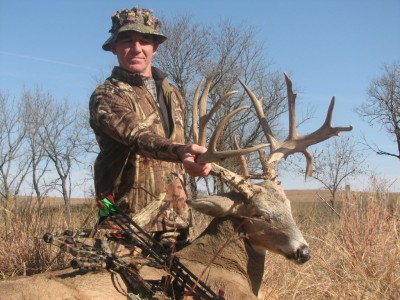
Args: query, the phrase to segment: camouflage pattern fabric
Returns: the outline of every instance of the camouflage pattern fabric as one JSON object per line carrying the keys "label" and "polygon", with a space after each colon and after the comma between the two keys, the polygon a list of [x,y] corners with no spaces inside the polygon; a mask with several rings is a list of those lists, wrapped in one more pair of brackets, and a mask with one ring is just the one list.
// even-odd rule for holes
{"label": "camouflage pattern fabric", "polygon": [[156,68],[152,68],[153,77],[158,87],[157,103],[146,87],[140,75],[133,74],[119,67],[115,67],[110,77],[95,90],[90,99],[89,107],[90,111],[90,124],[96,135],[100,150],[94,166],[96,194],[113,195],[116,200],[116,204],[132,215],[138,212],[153,200],[161,200],[165,202],[157,218],[147,230],[156,231],[161,231],[187,228],[189,224],[189,216],[186,204],[187,195],[183,181],[183,170],[176,152],[177,148],[184,144],[184,121],[183,117],[184,105],[183,100],[176,88],[169,84],[165,74]]}
{"label": "camouflage pattern fabric", "polygon": [[111,35],[102,46],[103,50],[107,51],[111,51],[111,45],[116,39],[119,33],[126,31],[134,31],[145,34],[150,34],[160,43],[164,42],[168,38],[160,32],[161,25],[161,21],[153,15],[152,10],[148,9],[133,8],[131,9],[124,9],[124,10],[115,12],[112,16],[112,26],[109,31]]}

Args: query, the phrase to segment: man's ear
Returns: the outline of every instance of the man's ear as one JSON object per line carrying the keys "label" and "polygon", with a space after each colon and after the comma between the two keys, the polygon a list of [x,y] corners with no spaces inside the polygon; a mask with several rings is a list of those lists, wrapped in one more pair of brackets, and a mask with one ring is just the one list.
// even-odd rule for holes
{"label": "man's ear", "polygon": [[153,44],[153,54],[155,54],[158,48],[158,47],[160,44],[156,39]]}

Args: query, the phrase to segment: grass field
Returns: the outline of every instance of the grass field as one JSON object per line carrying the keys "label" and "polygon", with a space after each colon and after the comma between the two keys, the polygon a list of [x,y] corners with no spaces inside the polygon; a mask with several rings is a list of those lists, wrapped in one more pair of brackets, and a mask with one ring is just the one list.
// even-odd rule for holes
{"label": "grass field", "polygon": [[[294,218],[312,249],[312,259],[304,265],[297,265],[278,255],[269,254],[266,262],[263,289],[270,290],[281,299],[400,299],[400,193],[371,192],[367,193],[351,192],[343,192],[338,194],[335,210],[328,206],[329,195],[328,191],[308,190],[289,190],[285,192],[291,201]],[[67,224],[61,199],[51,199],[47,204],[48,208],[39,212],[33,202],[18,202],[18,213],[8,215],[8,224],[4,223],[4,216],[0,223],[0,278],[26,274],[28,275],[69,265],[71,257],[67,254],[56,251],[42,241],[42,237],[45,232],[55,232],[67,228],[72,229],[87,228],[93,225],[96,219],[96,210],[92,202],[79,199],[73,199],[73,224]]]}

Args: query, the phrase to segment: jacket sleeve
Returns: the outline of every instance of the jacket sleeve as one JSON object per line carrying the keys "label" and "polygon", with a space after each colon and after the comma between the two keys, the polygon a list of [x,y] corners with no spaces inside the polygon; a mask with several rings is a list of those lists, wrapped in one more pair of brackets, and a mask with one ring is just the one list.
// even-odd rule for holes
{"label": "jacket sleeve", "polygon": [[117,142],[127,146],[137,154],[165,161],[181,162],[178,154],[178,149],[184,147],[184,144],[175,143],[168,139],[157,134],[150,129],[153,123],[159,121],[158,114],[156,110],[144,119],[140,116],[124,97],[124,93],[119,93],[111,88],[104,86],[99,88],[92,94],[89,105],[90,113],[90,123],[96,134],[100,146],[108,142],[113,143]]}

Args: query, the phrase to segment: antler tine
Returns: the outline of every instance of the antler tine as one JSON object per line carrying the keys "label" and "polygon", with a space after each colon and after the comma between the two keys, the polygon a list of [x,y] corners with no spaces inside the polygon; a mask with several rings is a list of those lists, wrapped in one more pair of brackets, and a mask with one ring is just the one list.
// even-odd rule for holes
{"label": "antler tine", "polygon": [[[210,88],[213,81],[218,74],[219,73],[215,72],[208,77],[200,99],[199,102],[199,128],[200,126],[198,141],[199,145],[205,146],[206,140],[206,129],[208,121],[211,118],[210,113],[208,117],[206,113],[207,111],[207,102]],[[215,104],[219,106],[222,101],[218,104]]]}
{"label": "antler tine", "polygon": [[238,92],[236,91],[230,91],[223,95],[215,104],[211,109],[208,114],[203,114],[205,115],[200,116],[199,125],[200,123],[200,128],[199,143],[204,146],[206,143],[206,133],[207,125],[210,120],[212,117],[216,112],[221,105],[223,101],[224,101],[230,97],[234,94]]}
{"label": "antler tine", "polygon": [[[200,92],[204,81],[201,81],[196,90],[194,99],[192,117],[192,128],[195,143],[205,146],[206,138],[206,128],[209,121],[223,101],[233,95],[236,91],[229,92],[222,96],[212,108],[208,114],[206,112],[206,103],[212,82],[216,75],[214,74],[208,78],[199,101]],[[236,114],[247,107],[239,107],[224,117],[215,130],[210,140],[210,144],[206,153],[201,154],[197,158],[197,162],[202,163],[213,162],[230,157],[244,155],[262,148],[268,146],[268,144],[259,145],[244,149],[232,150],[217,152],[216,149],[216,144],[225,124]],[[244,195],[245,201],[250,198],[259,191],[259,188],[251,184],[246,177],[241,176],[214,163],[212,163],[212,167],[211,174],[220,177],[224,182],[228,183]],[[199,133],[199,125],[201,130]]]}
{"label": "antler tine", "polygon": [[305,179],[306,181],[307,177],[311,176],[313,171],[313,167],[314,157],[312,153],[310,151],[306,150],[302,152],[305,155],[306,159],[306,166]]}
{"label": "antler tine", "polygon": [[268,172],[269,167],[268,164],[268,158],[265,152],[266,151],[263,151],[259,150],[258,152],[261,164],[262,170],[263,170],[263,174],[267,174]]}
{"label": "antler tine", "polygon": [[[200,100],[199,97],[200,92],[202,85],[203,87],[204,80],[202,79],[197,87],[195,92],[193,104],[192,119],[192,127],[194,143],[205,146],[206,142],[206,133],[207,125],[212,116],[217,110],[223,102],[238,91],[232,91],[228,92],[220,98],[212,108],[207,115],[207,103],[209,91],[212,83],[218,73],[214,72],[206,81]],[[199,120],[199,122],[196,121]]]}
{"label": "antler tine", "polygon": [[[213,72],[207,79],[203,90],[200,99],[199,98],[200,92],[204,82],[204,79],[201,80],[196,89],[195,92],[192,111],[192,127],[194,143],[205,146],[206,140],[206,125],[211,117],[212,113],[206,115],[207,109],[207,103],[209,91],[212,83],[215,78],[218,74],[218,72]],[[228,92],[232,94],[227,96],[225,95],[219,100],[215,106],[218,107],[222,102],[224,100],[235,92]],[[199,122],[196,121],[199,120]]]}
{"label": "antler tine", "polygon": [[[244,156],[245,155],[240,155],[239,157],[241,165],[243,171],[243,175],[245,178],[249,178],[250,175],[248,165],[246,160]],[[234,136],[234,144],[236,149],[239,150],[241,149],[237,140],[236,136]],[[260,151],[260,150],[261,149],[257,150]]]}
{"label": "antler tine", "polygon": [[199,129],[197,121],[199,118],[199,108],[198,110],[199,102],[199,96],[201,88],[204,82],[204,79],[201,79],[201,80],[195,91],[192,110],[192,121],[193,119],[192,125],[193,137],[194,143],[199,144]]}
{"label": "antler tine", "polygon": [[231,118],[242,110],[249,107],[242,106],[234,110],[224,117],[218,125],[213,134],[210,140],[209,145],[207,152],[202,154],[197,157],[197,162],[202,163],[213,162],[222,160],[227,158],[241,155],[245,155],[258,150],[258,149],[267,147],[270,144],[261,144],[238,150],[230,150],[220,151],[220,152],[216,150],[216,145],[219,138],[222,132],[224,126]]}
{"label": "antler tine", "polygon": [[292,139],[297,137],[296,117],[295,102],[297,95],[296,93],[293,93],[292,84],[292,82],[287,73],[284,73],[285,80],[287,88],[287,92],[289,111],[289,130],[288,139]]}
{"label": "antler tine", "polygon": [[305,178],[312,175],[313,167],[313,161],[314,159],[312,153],[307,150],[306,148],[311,145],[319,143],[334,136],[339,136],[340,132],[347,131],[351,131],[353,126],[343,127],[332,127],[331,124],[333,116],[333,112],[335,101],[335,97],[333,96],[330,103],[327,113],[326,118],[322,126],[317,130],[310,134],[306,135],[302,137],[303,142],[305,145],[304,151],[300,151],[305,155],[307,164],[306,169]]}
{"label": "antler tine", "polygon": [[326,126],[330,128],[331,130],[335,132],[335,134],[333,134],[338,136],[340,132],[345,131],[350,131],[352,130],[352,126],[351,125],[347,127],[331,127],[331,124],[333,116],[333,111],[335,103],[335,96],[333,96],[330,103],[325,121],[322,127]]}
{"label": "antler tine", "polygon": [[[219,177],[225,182],[230,184],[245,196],[245,201],[251,198],[257,192],[257,188],[254,188],[252,184],[248,182],[246,178],[237,174],[218,165],[219,164],[212,163],[212,167],[211,174]],[[193,119],[192,123],[194,142],[204,146],[205,144],[205,138],[199,136],[197,120],[199,115],[198,102],[200,91],[203,81],[202,81],[197,88],[195,94],[195,99],[193,105],[193,110],[192,115]],[[230,92],[225,94],[210,111],[207,116],[204,112],[199,118],[201,121],[199,122],[204,129],[205,130],[201,131],[205,133],[206,125],[221,103],[235,92]],[[206,158],[206,162],[210,160],[210,156],[212,157],[211,161],[215,161],[221,159],[221,157],[217,158],[215,156],[215,145],[217,140],[214,133],[213,137],[211,139],[213,142],[214,146],[211,146],[212,152],[209,147],[206,153],[201,155],[197,157],[197,161],[201,163],[204,158]],[[220,129],[217,128],[216,132],[222,130],[222,127],[220,123]],[[202,100],[208,97],[203,97],[205,94],[203,93]],[[240,155],[240,153],[236,153],[233,155]]]}
{"label": "antler tine", "polygon": [[312,145],[319,143],[333,136],[337,136],[341,131],[351,131],[353,126],[343,127],[332,127],[331,124],[335,99],[335,97],[332,98],[325,121],[321,127],[315,131],[307,135],[301,136],[298,135],[297,130],[295,104],[296,95],[293,91],[292,86],[292,82],[288,75],[284,73],[287,90],[289,117],[289,130],[288,137],[282,142],[275,139],[269,126],[266,119],[265,114],[262,108],[261,100],[258,100],[252,91],[241,81],[240,82],[245,89],[251,100],[255,109],[263,130],[270,144],[270,155],[268,161],[269,165],[271,163],[278,162],[283,158],[285,158],[294,153],[299,152],[304,154],[306,158],[306,173],[304,177],[311,176],[313,169],[313,155],[307,148]]}
{"label": "antler tine", "polygon": [[[327,113],[326,119],[320,128],[309,134],[302,136],[297,136],[296,131],[292,137],[288,137],[282,144],[277,151],[270,156],[270,161],[274,161],[283,157],[287,158],[286,157],[293,153],[300,152],[304,154],[306,158],[306,169],[305,178],[312,175],[313,167],[313,155],[307,148],[312,145],[319,143],[328,139],[334,136],[338,136],[340,132],[345,131],[352,131],[352,126],[344,127],[332,127],[331,124],[333,115],[333,111],[335,102],[335,97],[332,97]],[[288,94],[291,89],[291,82],[286,73],[285,75],[286,81],[288,85]],[[294,106],[293,108],[289,106],[289,110],[294,110]],[[293,118],[294,126],[296,125]]]}
{"label": "antler tine", "polygon": [[239,81],[249,96],[252,102],[257,114],[261,127],[262,128],[267,139],[270,144],[271,151],[276,148],[279,144],[279,143],[275,138],[272,133],[271,129],[267,121],[262,105],[262,101],[258,99],[255,95],[246,84],[239,79]]}
{"label": "antler tine", "polygon": [[[327,113],[326,119],[320,128],[309,134],[300,137],[295,141],[297,142],[296,149],[301,149],[305,150],[308,146],[316,144],[326,140],[333,136],[337,136],[343,131],[351,131],[353,127],[352,126],[344,127],[332,127],[331,124],[333,113],[334,106],[335,102],[335,97],[332,97]],[[298,152],[303,152],[301,151],[295,151]]]}

